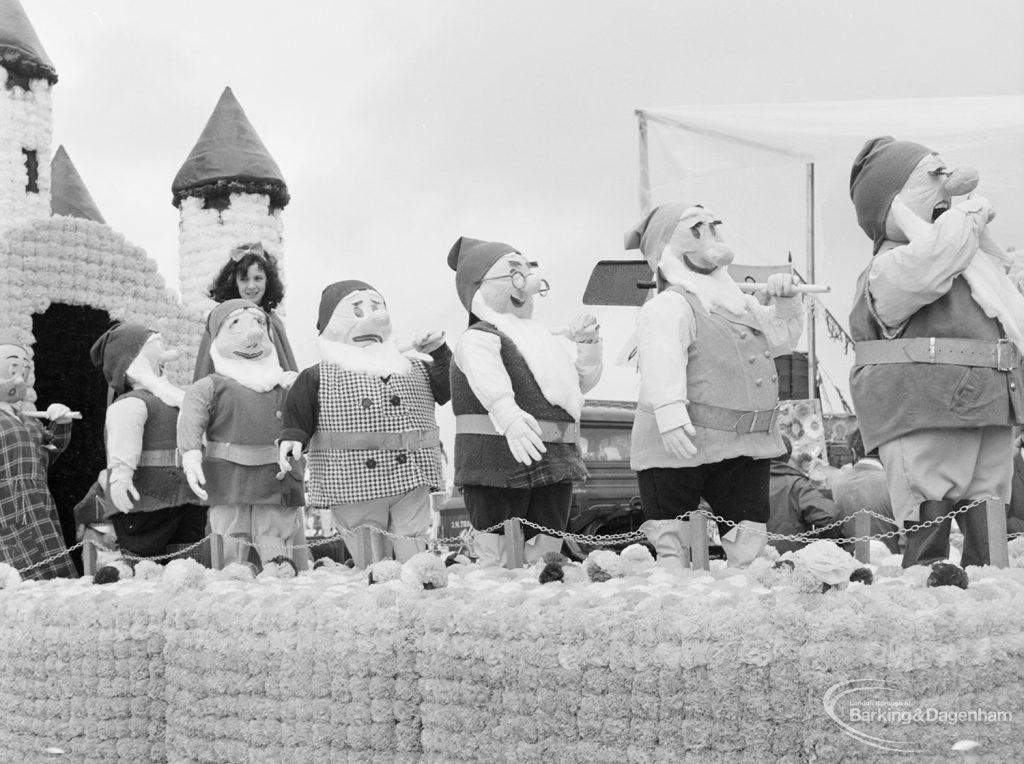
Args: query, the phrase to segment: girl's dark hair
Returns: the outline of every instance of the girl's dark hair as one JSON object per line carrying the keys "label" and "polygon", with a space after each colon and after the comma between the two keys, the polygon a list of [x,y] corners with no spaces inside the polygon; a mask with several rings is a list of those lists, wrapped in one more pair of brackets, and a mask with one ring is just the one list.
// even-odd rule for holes
{"label": "girl's dark hair", "polygon": [[[246,274],[251,265],[258,264],[266,276],[266,289],[260,307],[269,312],[274,310],[282,302],[284,295],[284,288],[274,256],[268,253],[258,254],[250,252],[242,255],[238,260],[229,259],[215,278],[208,290],[209,296],[218,303],[240,297],[237,284],[237,274]],[[243,245],[240,249],[252,245]]]}

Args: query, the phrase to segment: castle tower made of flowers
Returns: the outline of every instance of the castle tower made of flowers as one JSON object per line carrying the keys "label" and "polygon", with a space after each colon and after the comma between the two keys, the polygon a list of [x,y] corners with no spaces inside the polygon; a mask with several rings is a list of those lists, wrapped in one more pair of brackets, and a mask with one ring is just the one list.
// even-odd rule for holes
{"label": "castle tower made of flowers", "polygon": [[0,231],[29,221],[50,217],[50,148],[52,137],[52,113],[51,90],[58,79],[56,71],[18,0],[0,0],[0,129],[0,211]]}
{"label": "castle tower made of flowers", "polygon": [[230,88],[225,88],[200,137],[172,183],[173,203],[180,209],[179,248],[182,300],[187,307],[208,308],[213,305],[207,291],[215,276],[227,261],[231,249],[237,245],[258,241],[281,263],[283,256],[283,223],[281,213],[289,200],[287,186],[276,163],[265,147]]}

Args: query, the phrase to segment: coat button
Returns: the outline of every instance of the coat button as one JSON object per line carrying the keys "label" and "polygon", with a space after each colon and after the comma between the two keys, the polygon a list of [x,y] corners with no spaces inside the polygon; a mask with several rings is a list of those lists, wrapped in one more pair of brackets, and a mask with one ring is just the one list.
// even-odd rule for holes
{"label": "coat button", "polygon": [[400,405],[401,401],[400,396],[395,395],[390,398],[390,403],[394,408]]}
{"label": "coat button", "polygon": [[275,413],[275,417],[280,420],[281,420],[283,416],[281,411],[276,411]]}
{"label": "coat button", "polygon": [[745,331],[741,331],[739,334],[739,338],[742,339],[746,339],[748,335],[749,334]]}
{"label": "coat button", "polygon": [[749,363],[753,364],[754,363],[756,362],[756,356],[752,355],[748,358]]}
{"label": "coat button", "polygon": [[754,336],[760,336],[761,332],[761,331],[757,329],[753,329],[751,330]]}
{"label": "coat button", "polygon": [[1009,384],[1010,391],[1011,390],[1016,390],[1016,383],[1011,381]]}
{"label": "coat button", "polygon": [[763,385],[763,379],[759,378],[755,380],[755,385],[759,387]]}
{"label": "coat button", "polygon": [[372,405],[371,399],[365,397],[361,399],[360,404],[364,409],[369,409]]}
{"label": "coat button", "polygon": [[407,454],[403,453],[399,453],[396,457],[396,461],[399,465],[404,464],[409,460]]}
{"label": "coat button", "polygon": [[377,464],[376,460],[372,458],[368,458],[365,462],[366,468],[371,470],[376,468]]}
{"label": "coat button", "polygon": [[771,351],[767,350],[765,350],[764,353],[764,357],[766,358],[770,358],[771,356]]}
{"label": "coat button", "polygon": [[773,382],[777,382],[778,376],[773,374],[771,377],[771,381]]}

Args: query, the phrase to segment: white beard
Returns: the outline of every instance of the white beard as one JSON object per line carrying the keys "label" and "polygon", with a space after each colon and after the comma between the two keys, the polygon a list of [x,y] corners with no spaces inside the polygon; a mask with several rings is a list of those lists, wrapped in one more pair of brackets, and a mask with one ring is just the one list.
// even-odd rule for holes
{"label": "white beard", "polygon": [[472,312],[479,318],[492,324],[512,341],[520,352],[546,400],[550,403],[562,408],[576,419],[580,418],[584,397],[580,389],[579,376],[574,363],[563,342],[542,325],[531,318],[527,319],[494,311],[475,295],[471,304]]}
{"label": "white beard", "polygon": [[230,378],[247,388],[257,392],[268,392],[283,382],[284,372],[275,355],[256,360],[247,360],[223,357],[215,346],[211,344],[210,355],[217,373]]}
{"label": "white beard", "polygon": [[135,390],[148,390],[164,403],[169,406],[180,409],[185,393],[166,378],[154,372],[148,361],[139,356],[127,367],[126,376]]}
{"label": "white beard", "polygon": [[717,309],[741,317],[759,303],[753,297],[742,292],[728,273],[727,266],[720,267],[710,274],[700,274],[691,270],[676,257],[667,253],[660,260],[658,267],[664,280],[671,285],[682,287],[694,294],[708,312]]}
{"label": "white beard", "polygon": [[346,371],[381,377],[410,374],[412,367],[410,359],[398,351],[395,341],[389,339],[382,343],[376,343],[365,346],[358,346],[327,339],[321,335],[317,339],[317,345],[323,361],[337,365]]}

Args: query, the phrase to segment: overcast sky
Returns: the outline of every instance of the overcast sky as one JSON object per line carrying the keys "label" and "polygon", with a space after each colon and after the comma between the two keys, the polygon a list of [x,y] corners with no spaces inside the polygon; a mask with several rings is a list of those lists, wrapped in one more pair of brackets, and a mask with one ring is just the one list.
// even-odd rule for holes
{"label": "overcast sky", "polygon": [[[902,2],[895,0],[656,2],[593,0],[458,0],[381,1],[177,0],[173,3],[130,0],[21,0],[61,79],[54,89],[54,145],[64,145],[108,223],[156,259],[169,285],[177,287],[178,212],[171,204],[170,183],[200,134],[224,87],[229,85],[284,175],[293,199],[284,212],[287,327],[302,366],[314,363],[315,310],[323,286],[338,279],[359,278],[377,286],[389,301],[399,339],[425,327],[445,328],[453,341],[466,325],[444,257],[459,235],[505,241],[539,261],[553,288],[537,315],[554,326],[577,312],[590,267],[598,259],[622,257],[622,233],[638,219],[636,108],[705,104],[1024,93],[1024,3],[1013,0]],[[629,397],[634,386],[630,371],[609,372],[594,397]],[[611,357],[633,317],[620,308],[603,316]]]}

